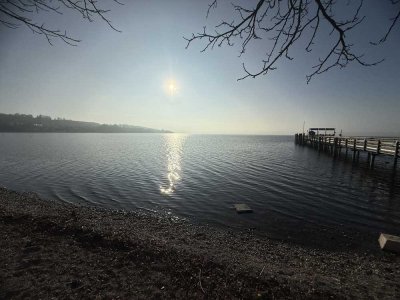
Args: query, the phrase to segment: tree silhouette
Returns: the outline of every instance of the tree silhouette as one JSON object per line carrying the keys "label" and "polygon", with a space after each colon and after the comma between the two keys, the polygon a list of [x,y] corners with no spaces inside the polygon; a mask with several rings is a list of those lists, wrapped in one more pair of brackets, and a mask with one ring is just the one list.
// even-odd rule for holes
{"label": "tree silhouette", "polygon": [[[276,68],[277,62],[283,59],[293,59],[289,52],[302,36],[306,41],[305,51],[310,52],[317,43],[321,43],[320,38],[323,31],[328,28],[330,32],[331,43],[328,49],[318,60],[310,74],[306,76],[307,84],[316,75],[326,72],[335,67],[344,68],[350,63],[356,63],[363,66],[373,66],[384,60],[368,61],[363,58],[363,54],[357,53],[354,49],[354,45],[349,40],[348,33],[364,21],[365,17],[360,14],[364,5],[363,0],[263,0],[250,2],[254,4],[250,8],[233,4],[233,8],[238,17],[231,21],[222,20],[211,33],[205,26],[202,32],[193,35],[189,38],[185,38],[187,42],[187,49],[194,40],[205,40],[205,45],[202,52],[215,46],[233,46],[238,39],[241,43],[240,55],[244,54],[250,42],[264,38],[268,39],[266,55],[259,70],[254,72],[249,71],[243,63],[245,75],[237,80],[267,74]],[[400,17],[400,0],[388,0],[394,7],[394,15],[387,30],[379,41],[370,43],[376,45],[385,42],[397,24]],[[346,12],[350,17],[337,14],[339,5],[346,5]],[[217,8],[217,0],[214,0],[208,5],[207,18],[211,11]]]}
{"label": "tree silhouette", "polygon": [[[75,45],[81,41],[58,29],[53,29],[44,24],[41,24],[35,21],[36,17],[41,13],[53,13],[61,15],[64,9],[78,12],[85,19],[91,22],[97,17],[104,21],[114,30],[119,31],[114,27],[106,16],[106,14],[109,10],[101,8],[96,0],[55,0],[51,1],[45,0],[0,0],[0,24],[11,29],[15,29],[21,26],[26,26],[35,33],[45,36],[48,42],[51,44],[53,39],[59,39],[70,45]],[[113,2],[121,4],[118,0],[110,0]]]}

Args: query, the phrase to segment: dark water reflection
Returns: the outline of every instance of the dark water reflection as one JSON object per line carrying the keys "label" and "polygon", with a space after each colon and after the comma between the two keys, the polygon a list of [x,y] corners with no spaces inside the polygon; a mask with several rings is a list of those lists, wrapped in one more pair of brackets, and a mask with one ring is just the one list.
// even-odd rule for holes
{"label": "dark water reflection", "polygon": [[[0,184],[11,189],[22,191],[35,191],[43,197],[119,209],[131,210],[141,208],[168,211],[174,215],[197,221],[238,228],[251,228],[269,235],[286,239],[314,239],[316,231],[333,232],[337,235],[347,236],[349,232],[360,236],[358,243],[363,243],[365,234],[374,236],[381,231],[400,234],[400,178],[391,176],[391,160],[378,159],[375,170],[368,170],[364,165],[354,167],[349,161],[334,160],[329,156],[311,149],[295,146],[291,136],[233,136],[166,134],[56,134],[0,133]],[[232,208],[233,203],[246,203],[253,208],[254,214],[237,215]]]}

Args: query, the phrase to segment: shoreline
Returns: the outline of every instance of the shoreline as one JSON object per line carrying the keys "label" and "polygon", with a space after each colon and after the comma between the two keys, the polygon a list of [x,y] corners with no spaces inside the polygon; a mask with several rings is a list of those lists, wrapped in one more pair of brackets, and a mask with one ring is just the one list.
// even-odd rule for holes
{"label": "shoreline", "polygon": [[2,233],[0,244],[0,298],[17,299],[26,297],[37,298],[177,298],[276,298],[281,299],[316,298],[398,298],[400,294],[400,256],[388,252],[362,253],[352,250],[330,251],[269,239],[250,232],[225,229],[191,223],[187,221],[151,213],[117,211],[40,199],[36,194],[14,192],[0,187],[0,229]]}

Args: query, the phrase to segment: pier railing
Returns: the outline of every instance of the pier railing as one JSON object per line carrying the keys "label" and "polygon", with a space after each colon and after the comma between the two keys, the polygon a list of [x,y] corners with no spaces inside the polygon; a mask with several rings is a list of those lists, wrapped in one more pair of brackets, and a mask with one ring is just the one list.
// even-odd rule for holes
{"label": "pier railing", "polygon": [[373,168],[376,155],[392,156],[395,168],[400,154],[399,148],[400,146],[400,138],[384,137],[341,137],[318,135],[311,135],[295,134],[295,143],[301,145],[307,145],[319,150],[320,151],[328,151],[335,157],[340,156],[343,149],[347,158],[348,151],[352,151],[354,161],[358,161],[359,159],[360,152],[366,152],[367,154],[369,166]]}

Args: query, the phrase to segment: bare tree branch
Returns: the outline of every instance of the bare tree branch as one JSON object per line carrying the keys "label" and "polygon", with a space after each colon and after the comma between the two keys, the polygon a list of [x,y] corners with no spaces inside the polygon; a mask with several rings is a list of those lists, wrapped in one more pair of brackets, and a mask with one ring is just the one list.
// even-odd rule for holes
{"label": "bare tree branch", "polygon": [[[392,22],[385,35],[377,42],[372,42],[373,46],[374,45],[380,44],[385,42],[395,26],[400,18],[400,9],[397,14],[392,20]],[[400,1],[392,1],[393,5],[394,4],[400,3]]]}
{"label": "bare tree branch", "polygon": [[[48,13],[62,14],[62,9],[68,9],[79,12],[85,20],[86,19],[91,23],[95,17],[98,17],[104,21],[110,27],[114,30],[120,32],[117,28],[112,25],[110,21],[106,16],[108,10],[98,7],[96,0],[55,0],[51,1],[45,0],[2,0],[0,3],[0,24],[8,28],[15,29],[23,25],[29,28],[33,32],[44,36],[51,45],[53,39],[58,39],[70,45],[74,46],[81,41],[69,35],[68,35],[66,31],[63,32],[58,29],[52,29],[45,25],[34,21],[38,14],[43,12]],[[118,4],[123,4],[116,0],[110,0]]]}
{"label": "bare tree branch", "polygon": [[217,0],[214,0],[213,2],[209,4],[207,11],[206,18],[208,18],[209,14],[211,9],[216,9],[217,7]]}
{"label": "bare tree branch", "polygon": [[[302,37],[306,40],[305,52],[312,52],[314,44],[321,43],[319,39],[326,28],[330,29],[329,46],[327,52],[318,59],[318,63],[313,66],[313,71],[306,78],[308,84],[315,75],[324,73],[336,67],[343,68],[350,63],[356,63],[363,66],[373,66],[383,61],[368,61],[363,59],[363,54],[355,51],[353,45],[349,41],[347,33],[363,22],[365,16],[360,16],[361,10],[364,4],[363,0],[348,0],[348,10],[351,14],[351,18],[342,18],[334,13],[339,5],[336,0],[257,0],[251,8],[233,4],[233,8],[237,15],[236,20],[229,22],[223,20],[215,26],[214,32],[210,32],[205,26],[202,32],[193,35],[189,38],[184,37],[187,42],[186,49],[196,40],[205,40],[205,45],[201,52],[211,49],[216,45],[221,46],[225,45],[233,46],[237,40],[241,41],[239,56],[243,54],[251,42],[264,38],[268,39],[266,55],[259,70],[252,73],[243,63],[244,76],[237,80],[268,74],[270,70],[275,70],[277,62],[283,59],[293,60],[289,53],[295,43]],[[378,43],[384,43],[400,19],[400,0],[389,0],[396,8],[398,12],[391,21],[391,25],[385,34]],[[215,0],[208,6],[207,17],[212,9],[217,8],[217,0]]]}

